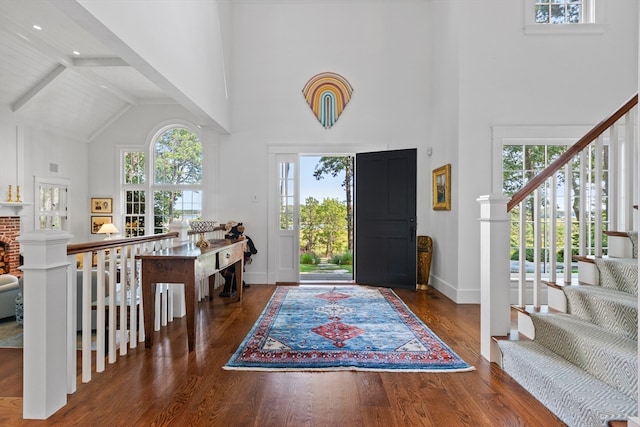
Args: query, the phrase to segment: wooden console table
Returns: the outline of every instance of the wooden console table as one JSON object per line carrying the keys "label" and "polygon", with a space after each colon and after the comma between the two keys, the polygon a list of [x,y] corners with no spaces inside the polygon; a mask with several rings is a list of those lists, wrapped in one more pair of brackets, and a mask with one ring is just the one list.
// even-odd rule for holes
{"label": "wooden console table", "polygon": [[195,326],[196,300],[195,295],[196,279],[196,262],[200,262],[209,277],[210,295],[213,296],[213,286],[214,274],[234,264],[237,287],[237,296],[229,301],[242,301],[242,279],[244,259],[244,249],[245,241],[232,242],[225,240],[210,240],[208,248],[200,248],[192,244],[162,250],[135,257],[141,261],[141,278],[144,309],[145,347],[150,349],[153,345],[155,296],[157,283],[184,283],[188,342],[189,352],[195,349]]}

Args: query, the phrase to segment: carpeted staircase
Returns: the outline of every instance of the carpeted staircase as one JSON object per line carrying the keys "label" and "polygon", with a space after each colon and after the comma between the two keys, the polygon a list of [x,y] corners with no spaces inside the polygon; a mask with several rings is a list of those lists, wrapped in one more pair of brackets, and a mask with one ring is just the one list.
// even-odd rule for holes
{"label": "carpeted staircase", "polygon": [[600,277],[598,285],[573,284],[561,287],[566,299],[566,313],[551,309],[528,312],[536,332],[534,339],[504,340],[497,341],[502,353],[502,365],[504,370],[570,427],[606,426],[609,420],[625,420],[638,414],[638,373],[637,358],[638,342],[637,325],[638,287],[637,232],[628,234],[633,246],[633,258],[611,258],[594,260]]}

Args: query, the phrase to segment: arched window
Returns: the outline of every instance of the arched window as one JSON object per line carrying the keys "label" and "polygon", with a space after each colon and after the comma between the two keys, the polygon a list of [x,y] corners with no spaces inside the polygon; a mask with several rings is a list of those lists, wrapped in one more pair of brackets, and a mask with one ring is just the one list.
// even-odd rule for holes
{"label": "arched window", "polygon": [[[172,125],[161,128],[151,140],[148,154],[141,150],[122,150],[123,192],[125,220],[125,236],[129,237],[167,232],[169,223],[174,220],[185,221],[201,218],[202,204],[202,145],[198,136],[186,126]],[[154,225],[150,229],[145,225],[150,223]],[[153,180],[148,180],[146,176],[152,176]]]}
{"label": "arched window", "polygon": [[153,157],[154,181],[152,186],[154,207],[154,235],[168,231],[168,224],[173,220],[187,221],[201,217],[202,203],[201,195],[202,173],[202,145],[198,137],[188,129],[181,127],[172,127],[161,132],[154,142],[153,147]]}

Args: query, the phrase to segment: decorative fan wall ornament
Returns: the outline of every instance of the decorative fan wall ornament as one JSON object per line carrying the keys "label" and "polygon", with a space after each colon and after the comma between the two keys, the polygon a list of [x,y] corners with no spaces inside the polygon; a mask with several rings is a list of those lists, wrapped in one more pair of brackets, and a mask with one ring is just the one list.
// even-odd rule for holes
{"label": "decorative fan wall ornament", "polygon": [[331,128],[337,120],[350,100],[353,89],[349,82],[343,77],[338,74],[330,72],[323,72],[314,76],[307,82],[302,91],[306,101],[316,117],[325,129]]}

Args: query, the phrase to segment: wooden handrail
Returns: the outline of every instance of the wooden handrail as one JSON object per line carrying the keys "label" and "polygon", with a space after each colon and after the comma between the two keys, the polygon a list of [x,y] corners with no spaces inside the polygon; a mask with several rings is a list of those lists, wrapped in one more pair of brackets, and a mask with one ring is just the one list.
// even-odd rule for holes
{"label": "wooden handrail", "polygon": [[510,211],[536,189],[547,179],[561,168],[567,163],[577,154],[590,144],[628,112],[638,103],[638,94],[636,94],[614,113],[604,120],[599,123],[572,146],[541,172],[530,180],[517,192],[513,195],[507,206],[507,211]]}
{"label": "wooden handrail", "polygon": [[137,244],[163,240],[171,238],[175,238],[179,236],[179,232],[170,232],[162,234],[145,236],[134,237],[119,239],[105,240],[94,242],[71,244],[67,245],[67,255],[70,255],[87,252],[113,248],[125,245]]}

